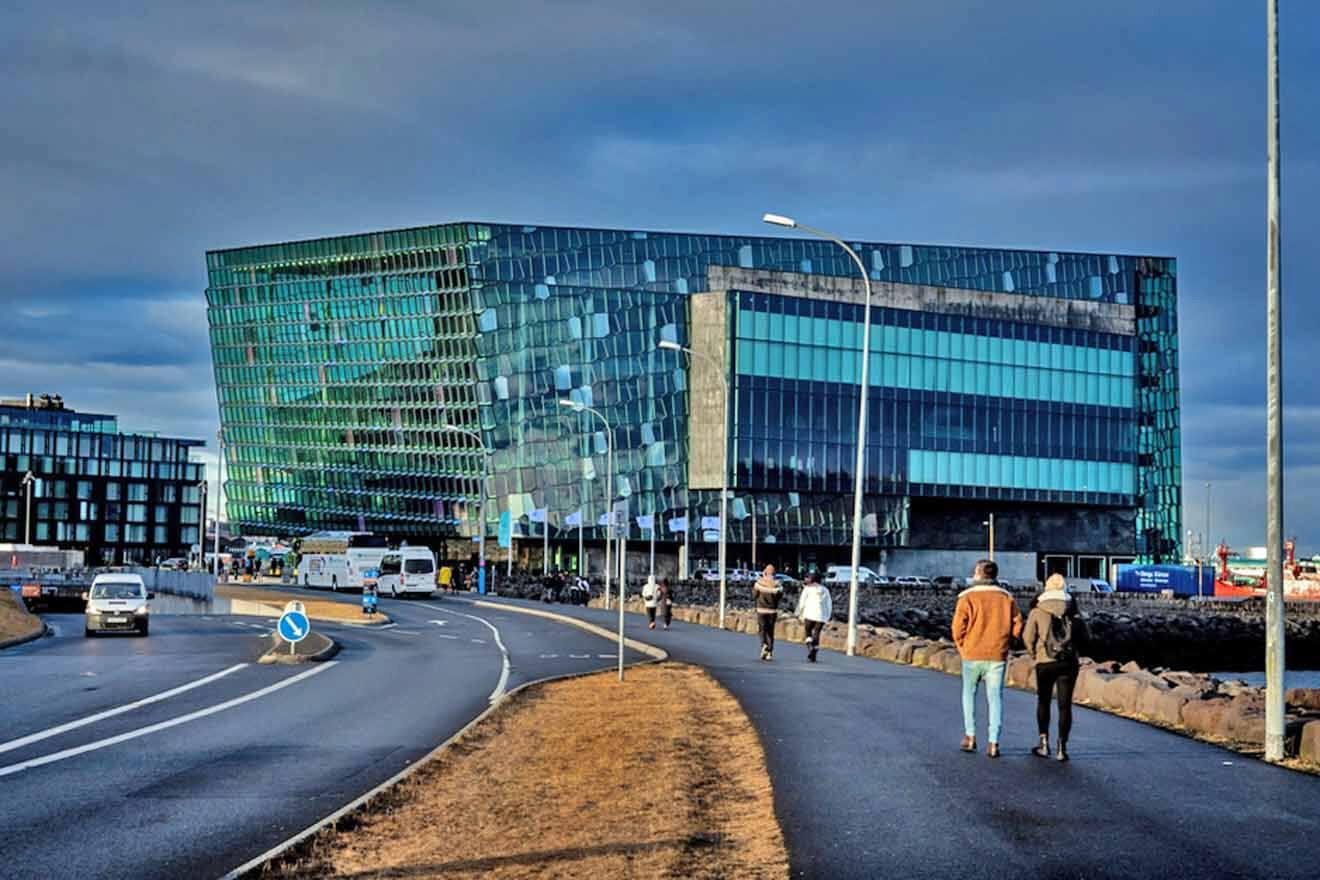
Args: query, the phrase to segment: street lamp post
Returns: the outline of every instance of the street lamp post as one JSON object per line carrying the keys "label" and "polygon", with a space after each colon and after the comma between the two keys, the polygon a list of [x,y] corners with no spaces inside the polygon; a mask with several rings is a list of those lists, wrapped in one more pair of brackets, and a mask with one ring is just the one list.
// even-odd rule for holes
{"label": "street lamp post", "polygon": [[[577,413],[587,412],[598,419],[605,428],[607,447],[607,468],[608,472],[606,508],[608,509],[608,524],[606,542],[607,554],[610,541],[610,534],[614,529],[613,501],[615,488],[615,479],[612,454],[614,442],[613,430],[607,419],[599,411],[580,402],[567,399],[559,399],[559,405],[570,408]],[[624,585],[621,577],[619,585],[618,620],[618,673],[620,682],[624,680],[624,658],[625,648],[624,625]],[[609,589],[609,565],[607,560],[605,571],[605,593],[608,601]]]}
{"label": "street lamp post", "polygon": [[31,545],[32,496],[33,486],[37,481],[32,471],[27,471],[21,482],[26,491],[25,523],[24,534],[24,541],[25,545]]}
{"label": "street lamp post", "polygon": [[982,523],[988,527],[988,560],[994,561],[995,535],[994,514],[990,513],[987,520]]}
{"label": "street lamp post", "polygon": [[719,603],[718,622],[721,629],[725,626],[727,595],[726,553],[727,547],[727,524],[729,419],[729,384],[724,365],[707,353],[699,352],[669,340],[661,340],[658,348],[686,354],[689,358],[698,357],[703,358],[714,367],[721,381],[722,401],[723,409],[720,508],[720,523],[718,553],[719,579]]}
{"label": "street lamp post", "polygon": [[479,516],[480,520],[478,532],[479,548],[478,592],[483,596],[486,592],[486,563],[485,559],[486,527],[485,502],[487,485],[489,480],[489,470],[490,452],[479,433],[445,423],[441,429],[446,432],[460,434],[468,437],[474,440],[482,451],[483,469],[483,478],[479,501]]}
{"label": "street lamp post", "polygon": [[209,501],[209,490],[208,481],[203,477],[197,484],[200,494],[200,525],[198,542],[199,552],[199,558],[197,564],[197,571],[205,571],[205,521],[207,517]]}
{"label": "street lamp post", "polygon": [[870,329],[871,325],[870,314],[872,290],[869,274],[857,253],[839,238],[829,233],[803,225],[785,216],[765,213],[762,220],[768,224],[797,229],[836,244],[848,254],[859,269],[864,284],[865,294],[861,363],[859,382],[859,403],[854,486],[854,502],[851,559],[847,652],[849,656],[855,655],[857,639],[858,578],[861,559],[861,534],[865,461],[867,401],[869,391]]}
{"label": "street lamp post", "polygon": [[213,575],[218,581],[220,574],[220,536],[223,496],[224,496],[223,477],[225,458],[223,428],[217,430],[218,451],[215,530],[213,556]]}
{"label": "street lamp post", "polygon": [[1268,0],[1267,49],[1267,150],[1268,156],[1267,219],[1267,535],[1266,656],[1265,660],[1266,682],[1265,758],[1271,761],[1281,761],[1284,756],[1285,724],[1285,647],[1284,580],[1282,555],[1284,506],[1283,497],[1282,375],[1281,295],[1280,272],[1281,252],[1280,229],[1280,141],[1278,26],[1278,0]]}

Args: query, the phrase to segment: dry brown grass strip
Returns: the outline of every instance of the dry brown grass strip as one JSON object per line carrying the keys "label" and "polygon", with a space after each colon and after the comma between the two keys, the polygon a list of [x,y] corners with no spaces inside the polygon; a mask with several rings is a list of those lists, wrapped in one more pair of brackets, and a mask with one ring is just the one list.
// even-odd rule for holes
{"label": "dry brown grass strip", "polygon": [[318,619],[368,624],[384,624],[390,621],[389,616],[382,612],[369,616],[363,614],[360,605],[325,599],[310,598],[303,595],[242,585],[226,584],[216,586],[215,595],[220,598],[242,600],[260,603],[280,612],[291,599],[303,602],[309,616],[314,619]]}
{"label": "dry brown grass strip", "polygon": [[6,585],[0,585],[0,641],[31,635],[41,630],[42,624],[40,618],[28,612],[21,598]]}
{"label": "dry brown grass strip", "polygon": [[273,870],[276,877],[410,878],[787,878],[788,862],[760,742],[736,700],[702,670],[673,662],[631,669],[624,684],[610,673],[553,683],[524,691],[384,799],[370,804],[367,813],[323,832]]}

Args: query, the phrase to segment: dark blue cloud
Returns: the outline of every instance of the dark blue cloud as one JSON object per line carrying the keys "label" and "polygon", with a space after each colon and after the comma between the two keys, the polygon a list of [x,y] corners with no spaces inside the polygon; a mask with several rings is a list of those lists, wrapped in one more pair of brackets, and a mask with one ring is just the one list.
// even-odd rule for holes
{"label": "dark blue cloud", "polygon": [[[0,193],[0,314],[4,315],[2,391],[52,390],[89,409],[121,409],[128,424],[211,437],[215,408],[204,321],[205,249],[465,218],[756,233],[763,210],[794,213],[854,238],[1167,254],[1179,257],[1188,524],[1207,479],[1231,488],[1238,503],[1224,506],[1224,534],[1240,544],[1261,542],[1263,488],[1264,172],[1264,5],[1229,0],[1161,3],[921,2],[584,2],[390,3],[68,4],[10,3],[0,35]],[[1320,407],[1320,384],[1309,381],[1320,332],[1312,316],[1320,257],[1309,241],[1320,199],[1320,118],[1305,108],[1320,88],[1320,5],[1288,2],[1283,11],[1285,289],[1290,458],[1288,514],[1305,546],[1320,547],[1320,477],[1310,411]]]}

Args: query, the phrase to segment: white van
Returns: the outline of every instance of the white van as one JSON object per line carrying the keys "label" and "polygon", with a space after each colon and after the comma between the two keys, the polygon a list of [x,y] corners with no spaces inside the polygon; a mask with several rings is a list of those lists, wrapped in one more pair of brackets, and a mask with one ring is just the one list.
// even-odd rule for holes
{"label": "white van", "polygon": [[149,611],[148,600],[154,598],[154,594],[147,591],[141,576],[127,573],[110,573],[96,576],[90,589],[84,596],[87,602],[85,612],[85,636],[90,637],[100,632],[134,632],[145,637],[149,632]]}
{"label": "white van", "polygon": [[[851,580],[852,570],[851,566],[832,565],[827,568],[824,583],[829,584],[849,584]],[[858,583],[865,585],[877,585],[888,581],[867,567],[858,567]]]}
{"label": "white van", "polygon": [[358,571],[353,559],[344,554],[310,554],[301,558],[298,563],[299,579],[302,586],[313,588],[328,588],[336,591],[342,589],[360,589],[362,585],[362,573]]}
{"label": "white van", "polygon": [[381,559],[377,589],[379,595],[393,597],[404,595],[432,596],[436,588],[436,560],[432,551],[424,547],[404,547],[388,553]]}

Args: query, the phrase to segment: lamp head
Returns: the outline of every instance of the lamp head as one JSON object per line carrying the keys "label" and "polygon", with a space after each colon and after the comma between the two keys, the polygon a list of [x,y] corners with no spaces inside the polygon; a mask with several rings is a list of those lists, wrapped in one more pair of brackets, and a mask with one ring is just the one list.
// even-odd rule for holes
{"label": "lamp head", "polygon": [[582,412],[586,406],[579,402],[568,399],[559,399],[557,403],[561,406],[568,407],[577,412]]}
{"label": "lamp head", "polygon": [[797,224],[795,220],[786,216],[770,213],[765,213],[762,218],[764,223],[790,228],[796,228]]}
{"label": "lamp head", "polygon": [[682,351],[682,346],[676,342],[669,340],[662,340],[658,343],[658,347],[661,349],[676,351]]}

